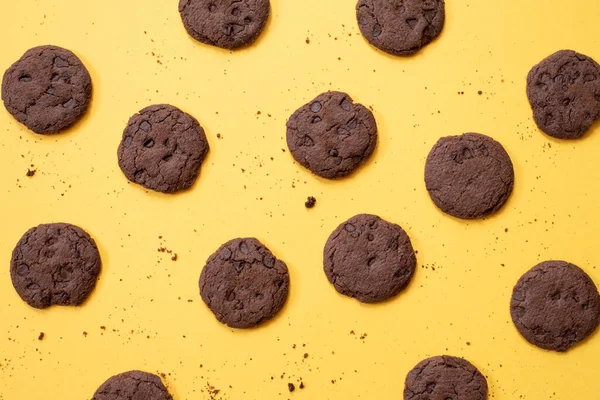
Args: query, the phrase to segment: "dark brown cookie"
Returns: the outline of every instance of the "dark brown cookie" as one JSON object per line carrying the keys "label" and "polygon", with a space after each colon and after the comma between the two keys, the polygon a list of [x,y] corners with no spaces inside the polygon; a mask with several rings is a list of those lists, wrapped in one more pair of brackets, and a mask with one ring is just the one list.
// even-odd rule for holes
{"label": "dark brown cookie", "polygon": [[396,295],[406,287],[413,275],[416,265],[416,256],[409,238],[405,231],[400,226],[388,222],[375,215],[361,214],[355,216],[338,226],[336,230],[331,234],[324,248],[324,272],[337,291],[365,303],[370,303],[386,300]]}
{"label": "dark brown cookie", "polygon": [[256,326],[276,315],[284,305],[287,298],[289,286],[289,278],[287,266],[283,261],[277,259],[264,245],[254,238],[238,238],[230,241],[221,246],[208,260],[201,274],[199,283],[201,297],[219,321],[233,328],[248,328]]}
{"label": "dark brown cookie", "polygon": [[359,0],[356,7],[356,14],[359,27],[364,37],[374,46],[390,54],[404,56],[413,54],[432,41],[441,33],[445,19],[445,8],[443,0]]}
{"label": "dark brown cookie", "polygon": [[135,370],[113,376],[107,380],[98,388],[91,400],[173,400],[173,399],[159,377],[153,374]]}
{"label": "dark brown cookie", "polygon": [[406,377],[404,393],[404,400],[487,400],[488,386],[485,377],[469,362],[463,359],[451,356],[436,356],[422,361],[413,368]]}
{"label": "dark brown cookie", "polygon": [[87,233],[77,226],[63,223],[42,224],[27,231],[20,240],[13,251],[10,266],[10,272],[13,285],[20,297],[31,306],[37,308],[46,308],[52,305],[80,305],[85,301],[94,288],[101,268],[101,262],[99,253],[94,241]]}
{"label": "dark brown cookie", "polygon": [[124,132],[118,150],[118,159],[120,168],[129,180],[152,190],[165,193],[171,193],[186,189],[192,186],[199,174],[201,165],[207,154],[209,147],[204,131],[196,119],[173,106],[163,104],[150,106],[131,117]]}
{"label": "dark brown cookie", "polygon": [[546,261],[537,265],[523,275],[513,289],[510,308],[512,320],[520,333],[529,342],[543,349],[559,351],[565,351],[592,334],[600,322],[600,296],[594,283],[586,273],[575,265],[562,261]]}
{"label": "dark brown cookie", "polygon": [[236,49],[253,43],[263,30],[270,13],[270,0],[179,0],[179,11],[184,25],[190,36],[203,43],[227,49]]}
{"label": "dark brown cookie", "polygon": [[2,99],[7,110],[20,122],[34,132],[40,134],[49,134],[56,133],[69,127],[81,118],[87,110],[92,95],[92,85],[90,76],[87,70],[80,60],[71,51],[55,46],[40,46],[29,50],[5,72],[2,84]]}
{"label": "dark brown cookie", "polygon": [[561,50],[544,59],[529,72],[527,79],[527,93],[533,112],[534,119],[538,127],[548,135],[561,139],[575,139],[583,136],[600,116],[600,65],[589,57],[570,50]]}
{"label": "dark brown cookie", "polygon": [[504,205],[512,191],[514,182],[514,175],[513,166],[509,156],[500,143],[487,136],[475,133],[467,133],[462,135],[445,137],[439,139],[428,155],[425,168],[425,179],[426,187],[434,203],[444,212],[455,217],[465,219],[472,219],[484,217],[497,211]]}
{"label": "dark brown cookie", "polygon": [[349,174],[368,159],[373,152],[377,142],[377,126],[372,112],[360,104],[355,104],[347,93],[330,91],[320,95],[310,102],[297,110],[287,121],[287,144],[293,157],[296,161],[316,175],[324,178],[331,179],[343,177]]}

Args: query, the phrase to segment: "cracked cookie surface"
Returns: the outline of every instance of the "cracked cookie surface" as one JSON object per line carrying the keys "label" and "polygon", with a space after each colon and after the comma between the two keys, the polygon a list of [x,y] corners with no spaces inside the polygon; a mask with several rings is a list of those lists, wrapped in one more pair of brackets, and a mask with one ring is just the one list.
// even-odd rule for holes
{"label": "cracked cookie surface", "polygon": [[179,11],[184,25],[189,35],[203,43],[231,50],[239,48],[253,43],[263,30],[270,13],[270,0],[179,0]]}
{"label": "cracked cookie surface", "polygon": [[339,225],[329,238],[324,249],[324,271],[329,281],[333,284],[337,291],[365,303],[370,303],[386,300],[396,295],[406,287],[413,275],[416,265],[416,256],[409,238],[405,231],[398,225],[390,223],[375,215],[359,214]]}
{"label": "cracked cookie surface", "polygon": [[40,134],[52,134],[68,128],[81,118],[87,110],[92,95],[92,83],[89,73],[78,57],[69,50],[54,46],[39,46],[29,50],[5,72],[2,83],[2,97],[5,107],[14,117],[18,121],[34,132]]}
{"label": "cracked cookie surface", "polygon": [[105,381],[97,390],[91,400],[173,400],[173,399],[159,377],[153,374],[140,371],[130,371],[113,376]]}
{"label": "cracked cookie surface", "polygon": [[209,149],[208,143],[203,129],[195,118],[173,106],[164,104],[150,106],[131,117],[125,130],[118,151],[118,159],[120,168],[129,180],[148,189],[164,193],[171,193],[187,189],[192,186],[199,174],[201,165]]}
{"label": "cracked cookie surface", "polygon": [[512,163],[509,156],[500,143],[487,136],[475,133],[467,133],[459,136],[451,136],[440,138],[428,155],[425,168],[425,179],[426,187],[434,203],[444,212],[455,217],[465,219],[472,219],[484,217],[498,211],[506,202],[512,191],[514,183],[514,172]]}
{"label": "cracked cookie surface", "polygon": [[486,378],[469,362],[460,358],[445,355],[425,359],[418,364],[407,374],[404,391],[404,400],[486,400],[488,388]]}
{"label": "cracked cookie surface", "polygon": [[10,272],[13,285],[20,297],[28,304],[33,307],[42,309],[54,305],[71,305],[76,306],[83,303],[95,287],[101,267],[100,255],[94,241],[87,233],[77,226],[63,223],[41,224],[27,231],[20,240],[13,251],[10,266]]}
{"label": "cracked cookie surface", "polygon": [[553,137],[561,139],[575,139],[583,136],[600,116],[600,65],[589,57],[571,50],[561,50],[551,55],[532,68],[527,77],[527,95],[533,111],[534,120],[539,128],[545,133]]}
{"label": "cracked cookie surface", "polygon": [[248,328],[256,326],[276,315],[284,305],[288,295],[289,283],[288,269],[285,263],[277,258],[260,242],[254,238],[238,238],[230,241],[221,246],[214,254],[209,257],[200,277],[199,284],[201,297],[220,322],[234,328]]}
{"label": "cracked cookie surface", "polygon": [[600,296],[594,283],[586,273],[575,265],[562,261],[545,261],[535,266],[521,277],[513,290],[510,307],[512,320],[517,329],[526,340],[540,348],[564,352],[593,333],[600,321]]}
{"label": "cracked cookie surface", "polygon": [[320,95],[294,112],[287,122],[287,131],[286,136],[288,148],[296,161],[316,175],[329,179],[340,178],[350,174],[370,157],[376,147],[377,139],[377,128],[375,119],[371,111],[360,104],[353,103],[352,98],[346,93],[331,91]]}
{"label": "cracked cookie surface", "polygon": [[445,8],[443,0],[360,0],[356,7],[356,15],[359,27],[366,40],[374,46],[390,54],[404,56],[413,54],[432,41],[441,33],[445,19]]}

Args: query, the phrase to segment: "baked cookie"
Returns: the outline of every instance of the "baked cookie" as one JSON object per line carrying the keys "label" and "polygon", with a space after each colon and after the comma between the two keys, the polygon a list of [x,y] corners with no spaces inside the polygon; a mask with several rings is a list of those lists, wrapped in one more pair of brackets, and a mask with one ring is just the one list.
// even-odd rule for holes
{"label": "baked cookie", "polygon": [[497,211],[504,205],[512,191],[514,182],[514,175],[513,166],[509,156],[500,143],[487,136],[475,133],[467,133],[462,135],[445,137],[439,139],[428,155],[425,168],[425,179],[426,187],[434,203],[444,212],[455,217],[465,219],[472,219],[484,217]]}
{"label": "baked cookie", "polygon": [[118,159],[120,168],[129,180],[151,190],[166,193],[177,192],[191,187],[199,174],[201,165],[207,154],[209,147],[204,131],[196,119],[173,106],[163,104],[149,106],[133,116],[124,131],[118,150]]}
{"label": "baked cookie", "polygon": [[208,260],[201,274],[199,283],[201,297],[219,321],[233,328],[248,328],[256,326],[276,315],[284,305],[288,295],[289,281],[288,269],[285,263],[274,256],[264,245],[254,238],[238,238],[230,241],[221,246]]}
{"label": "baked cookie", "polygon": [[361,32],[368,42],[374,46],[390,54],[404,56],[413,54],[432,41],[441,33],[445,19],[445,8],[443,0],[359,0],[356,7],[357,20]]}
{"label": "baked cookie", "polygon": [[361,214],[355,216],[338,226],[336,230],[331,234],[324,248],[324,270],[328,279],[340,293],[355,298],[364,303],[371,303],[386,300],[396,295],[406,287],[413,275],[416,265],[416,256],[409,238],[405,231],[400,226],[388,222],[375,215]]}
{"label": "baked cookie", "polygon": [[2,83],[2,99],[7,110],[21,123],[34,132],[40,134],[52,134],[68,128],[81,118],[87,110],[92,95],[92,84],[90,76],[86,68],[79,59],[69,50],[54,46],[39,46],[29,50],[5,72]]}
{"label": "baked cookie", "polygon": [[570,50],[561,50],[544,59],[529,72],[527,79],[527,95],[533,111],[534,120],[539,128],[548,135],[561,139],[575,139],[583,136],[600,116],[600,65],[589,57]]}
{"label": "baked cookie", "polygon": [[43,309],[53,305],[80,305],[85,301],[94,288],[101,269],[101,262],[99,253],[94,241],[87,233],[77,226],[63,223],[41,224],[27,231],[20,240],[13,251],[10,266],[10,272],[13,285],[16,291],[23,300],[32,307]]}
{"label": "baked cookie", "polygon": [[173,400],[173,399],[159,377],[153,374],[140,371],[130,371],[113,376],[105,381],[97,390],[91,400]]}
{"label": "baked cookie", "polygon": [[179,0],[179,11],[184,25],[189,35],[203,43],[231,50],[239,48],[253,43],[263,30],[270,13],[270,0]]}
{"label": "baked cookie", "polygon": [[562,261],[546,261],[537,265],[523,275],[513,289],[510,308],[512,319],[517,329],[526,340],[540,348],[562,352],[567,350],[590,335],[597,327],[600,321],[600,296],[594,283],[586,273],[575,265]]}
{"label": "baked cookie", "polygon": [[436,356],[422,361],[413,368],[406,377],[404,393],[404,400],[487,400],[488,386],[485,377],[469,362],[463,359],[451,356]]}
{"label": "baked cookie", "polygon": [[377,126],[372,112],[360,104],[355,104],[347,93],[331,91],[320,95],[310,102],[297,110],[287,121],[287,144],[290,151],[295,160],[316,175],[324,178],[331,179],[343,177],[349,174],[368,159],[373,152],[377,142]]}

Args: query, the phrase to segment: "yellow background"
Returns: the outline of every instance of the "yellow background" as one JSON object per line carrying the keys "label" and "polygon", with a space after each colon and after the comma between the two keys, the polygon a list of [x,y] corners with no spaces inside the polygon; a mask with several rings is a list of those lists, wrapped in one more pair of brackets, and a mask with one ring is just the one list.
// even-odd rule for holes
{"label": "yellow background", "polygon": [[[30,47],[50,43],[71,49],[82,59],[92,75],[95,90],[89,113],[75,128],[56,136],[36,136],[17,123],[3,108],[0,112],[0,281],[0,399],[88,399],[107,377],[133,368],[162,373],[175,399],[208,399],[207,384],[220,390],[215,399],[401,399],[405,375],[420,359],[447,353],[469,359],[486,375],[492,399],[590,399],[600,397],[600,334],[562,355],[537,349],[523,340],[512,325],[508,305],[513,284],[528,268],[545,259],[565,259],[582,267],[599,284],[600,129],[596,126],[582,141],[556,141],[536,129],[525,93],[525,77],[531,66],[560,48],[571,48],[600,60],[600,4],[595,0],[502,0],[455,0],[446,2],[446,24],[440,38],[412,58],[391,57],[372,48],[359,34],[352,0],[272,0],[272,15],[263,34],[253,46],[233,53],[194,42],[184,31],[175,0],[2,0],[0,7],[0,69],[5,70]],[[345,219],[360,212],[375,213],[406,228],[418,253],[418,269],[407,291],[385,304],[364,305],[336,293],[322,272],[322,248],[330,232]],[[12,288],[9,272],[10,253],[23,232],[36,224],[57,221],[73,222],[87,230],[97,241],[104,265],[99,283],[84,307],[36,310],[23,303]],[[273,321],[257,329],[236,332],[218,323],[199,297],[197,281],[205,260],[221,243],[238,236],[256,236],[289,265],[292,289],[286,306]],[[469,131],[485,133],[500,141],[511,155],[516,171],[515,191],[502,211],[485,221],[463,222],[444,215],[431,203],[423,183],[424,159],[439,137]],[[146,105],[164,102],[173,104],[194,115],[205,128],[211,148],[195,187],[176,196],[150,193],[128,182],[117,165],[116,150],[128,118]],[[373,107],[381,136],[371,161],[348,179],[332,182],[318,179],[293,162],[285,143],[285,120],[296,108],[325,90],[346,90],[356,101]],[[286,383],[302,379],[306,387],[289,394]],[[316,208],[307,211],[303,203],[309,194],[318,198]],[[176,262],[156,249],[163,245],[179,254]],[[31,164],[38,172],[31,178],[24,176]]]}

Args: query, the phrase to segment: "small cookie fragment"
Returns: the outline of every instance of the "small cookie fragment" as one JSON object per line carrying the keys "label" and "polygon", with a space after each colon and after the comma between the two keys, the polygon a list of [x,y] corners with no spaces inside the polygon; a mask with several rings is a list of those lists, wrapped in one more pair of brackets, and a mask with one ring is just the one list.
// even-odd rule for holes
{"label": "small cookie fragment", "polygon": [[5,72],[2,83],[2,97],[5,107],[18,121],[37,134],[52,134],[57,133],[69,127],[79,120],[86,113],[92,94],[92,82],[88,71],[77,56],[69,50],[55,46],[39,46],[29,50]]}
{"label": "small cookie fragment", "polygon": [[169,394],[168,390],[157,375],[135,370],[123,373],[113,376],[107,380],[98,388],[91,400],[173,400],[173,397]]}
{"label": "small cookie fragment", "polygon": [[287,266],[284,262],[278,259],[260,242],[254,238],[238,238],[230,241],[221,246],[214,254],[210,256],[201,274],[199,284],[201,297],[219,321],[233,328],[248,328],[256,326],[275,316],[281,309],[287,300],[289,284],[289,278]]}
{"label": "small cookie fragment", "polygon": [[409,238],[405,231],[398,225],[390,223],[375,215],[361,214],[353,217],[338,226],[328,239],[324,249],[324,270],[328,279],[340,293],[354,298],[364,303],[371,303],[386,300],[396,295],[406,287],[413,275],[416,265],[416,256]]}
{"label": "small cookie fragment", "polygon": [[545,261],[535,266],[521,277],[513,290],[510,307],[512,320],[517,329],[526,340],[540,348],[562,352],[567,350],[593,333],[600,322],[600,296],[595,284],[585,272],[575,265],[562,261]]}
{"label": "small cookie fragment", "polygon": [[120,168],[129,180],[148,189],[164,193],[172,193],[190,188],[198,177],[201,165],[210,149],[204,130],[195,118],[171,105],[162,104],[147,107],[131,117],[123,133],[122,140],[118,149],[118,159]]}
{"label": "small cookie fragment", "polygon": [[514,181],[514,172],[511,159],[501,144],[487,136],[475,133],[467,133],[459,136],[451,136],[440,138],[428,155],[425,168],[425,183],[431,198],[438,208],[444,212],[455,217],[465,219],[472,219],[481,218],[492,214],[499,210],[506,202],[512,192]]}
{"label": "small cookie fragment", "polygon": [[316,204],[316,198],[312,196],[310,196],[307,199],[306,203],[305,201],[305,207],[309,209],[314,207]]}
{"label": "small cookie fragment", "polygon": [[432,41],[441,33],[445,20],[445,6],[443,0],[359,0],[356,6],[356,15],[359,27],[366,40],[374,46],[392,55],[407,56],[413,54]]}
{"label": "small cookie fragment", "polygon": [[329,179],[341,178],[350,174],[368,159],[374,151],[377,141],[377,125],[372,112],[361,104],[355,104],[350,96],[346,93],[331,91],[320,95],[297,110],[288,120],[286,137],[288,148],[296,161],[316,175]]}
{"label": "small cookie fragment", "polygon": [[65,305],[78,306],[85,301],[94,288],[100,272],[101,262],[99,253],[94,241],[87,233],[77,226],[63,223],[41,224],[27,231],[19,241],[13,251],[10,266],[10,272],[13,285],[20,297],[30,306],[41,309],[54,305]]}
{"label": "small cookie fragment", "polygon": [[561,50],[546,58],[532,68],[527,77],[527,95],[533,111],[534,119],[539,129],[550,136],[561,139],[576,139],[582,137],[600,116],[600,65],[590,57],[571,50]]}
{"label": "small cookie fragment", "polygon": [[450,399],[471,400],[487,400],[488,382],[475,366],[463,359],[445,355],[428,358],[419,362],[406,376],[403,400],[446,400]]}
{"label": "small cookie fragment", "polygon": [[179,0],[179,11],[184,25],[189,35],[203,43],[231,50],[246,46],[254,42],[263,30],[270,13],[270,0]]}

